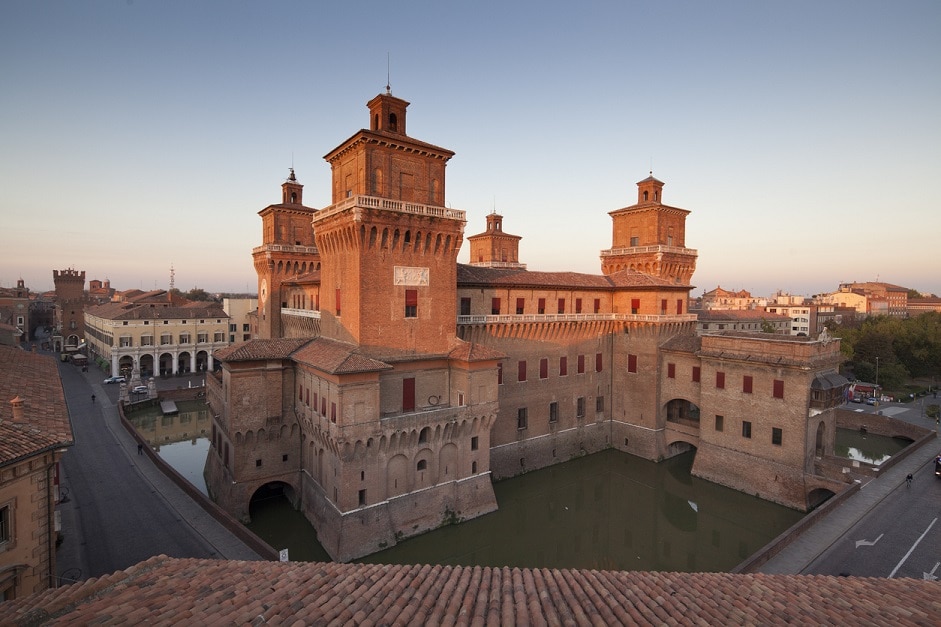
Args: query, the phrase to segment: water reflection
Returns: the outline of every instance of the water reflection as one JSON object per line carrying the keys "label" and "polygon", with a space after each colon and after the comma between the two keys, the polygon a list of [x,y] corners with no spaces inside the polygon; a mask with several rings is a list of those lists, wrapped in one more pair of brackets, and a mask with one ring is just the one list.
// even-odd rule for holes
{"label": "water reflection", "polygon": [[909,445],[912,441],[868,433],[864,434],[854,429],[838,428],[836,432],[835,447],[835,455],[878,466]]}

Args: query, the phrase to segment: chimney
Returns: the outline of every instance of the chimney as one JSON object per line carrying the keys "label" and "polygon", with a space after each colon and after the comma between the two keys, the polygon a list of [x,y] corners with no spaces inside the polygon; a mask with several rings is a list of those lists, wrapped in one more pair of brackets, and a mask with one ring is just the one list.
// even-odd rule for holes
{"label": "chimney", "polygon": [[18,396],[13,399],[10,402],[12,409],[13,423],[21,423],[25,422],[23,414],[23,411],[25,400]]}

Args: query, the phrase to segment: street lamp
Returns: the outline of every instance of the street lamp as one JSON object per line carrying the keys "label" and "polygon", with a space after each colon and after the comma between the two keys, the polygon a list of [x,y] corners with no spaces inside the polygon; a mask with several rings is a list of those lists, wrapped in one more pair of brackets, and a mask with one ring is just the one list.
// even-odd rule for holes
{"label": "street lamp", "polygon": [[875,358],[876,362],[876,368],[875,383],[878,388],[879,370],[879,358],[878,356]]}

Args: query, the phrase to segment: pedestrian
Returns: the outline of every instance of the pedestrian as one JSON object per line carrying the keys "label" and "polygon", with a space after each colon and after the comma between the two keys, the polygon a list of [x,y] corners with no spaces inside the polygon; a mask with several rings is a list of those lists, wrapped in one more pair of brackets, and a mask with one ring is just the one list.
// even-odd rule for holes
{"label": "pedestrian", "polygon": [[142,443],[138,443],[137,445],[137,449],[138,455],[142,455],[143,445]]}
{"label": "pedestrian", "polygon": [[910,472],[908,475],[907,473],[906,480],[907,486],[911,486],[913,480],[913,476]]}
{"label": "pedestrian", "polygon": [[91,397],[91,401],[94,403],[96,399],[96,398],[95,394],[92,394]]}

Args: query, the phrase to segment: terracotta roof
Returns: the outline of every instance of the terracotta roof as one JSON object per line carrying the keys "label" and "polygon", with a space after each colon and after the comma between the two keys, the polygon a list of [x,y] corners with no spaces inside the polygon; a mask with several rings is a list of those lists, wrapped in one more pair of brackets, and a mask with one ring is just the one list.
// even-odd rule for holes
{"label": "terracotta roof", "polygon": [[197,306],[151,306],[147,304],[138,304],[123,302],[112,302],[89,307],[85,310],[89,314],[103,319],[112,320],[190,319],[203,318],[229,319],[229,317],[222,308],[220,304],[214,303]]}
{"label": "terracotta roof", "polygon": [[596,275],[571,272],[543,272],[518,269],[495,268],[457,264],[457,283],[459,287],[465,286],[492,285],[521,287],[525,286],[606,290],[629,287],[650,287],[689,290],[689,285],[678,285],[661,278],[628,269],[609,275]]}
{"label": "terracotta roof", "polygon": [[288,359],[295,351],[312,340],[301,338],[277,338],[275,339],[255,339],[233,344],[227,347],[218,350],[213,353],[214,359],[228,362],[276,359]]}
{"label": "terracotta roof", "polygon": [[390,365],[360,353],[358,347],[354,345],[322,337],[319,337],[310,341],[292,355],[292,359],[298,363],[311,366],[319,370],[332,374],[347,374],[361,372],[373,372],[391,369]]}
{"label": "terracotta roof", "polygon": [[11,625],[80,624],[338,624],[583,624],[826,625],[936,625],[941,605],[937,599],[938,583],[924,580],[792,575],[632,572],[478,567],[202,560],[157,556],[123,571],[0,604],[0,624]]}
{"label": "terracotta roof", "polygon": [[494,360],[499,360],[505,358],[507,354],[480,344],[458,340],[458,344],[452,349],[448,355],[449,358],[457,361],[470,362]]}
{"label": "terracotta roof", "polygon": [[701,336],[694,334],[677,334],[660,345],[661,349],[670,351],[681,352],[695,353],[701,350],[702,342]]}
{"label": "terracotta roof", "polygon": [[[0,465],[13,462],[46,449],[71,445],[73,440],[69,415],[56,363],[53,357],[27,352],[15,347],[0,346]],[[21,420],[14,422],[12,400],[18,397],[23,403]]]}
{"label": "terracotta roof", "polygon": [[698,310],[690,313],[696,313],[699,320],[708,322],[717,321],[750,321],[759,322],[763,320],[770,322],[777,321],[791,321],[790,317],[782,314],[770,313],[763,310],[752,309],[750,310],[732,310],[711,309],[707,310]]}

